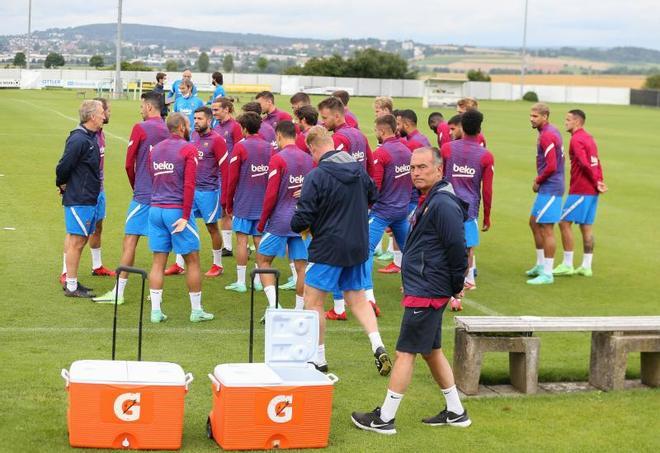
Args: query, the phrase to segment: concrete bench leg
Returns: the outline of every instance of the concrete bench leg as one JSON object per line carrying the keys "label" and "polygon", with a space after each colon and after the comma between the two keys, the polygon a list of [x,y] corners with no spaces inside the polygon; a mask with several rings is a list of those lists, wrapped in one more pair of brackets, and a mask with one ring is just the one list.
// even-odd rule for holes
{"label": "concrete bench leg", "polygon": [[455,329],[455,340],[453,366],[454,377],[458,388],[466,395],[474,395],[478,394],[479,380],[483,355],[478,346],[477,337],[469,334],[463,329]]}
{"label": "concrete bench leg", "polygon": [[540,343],[540,339],[536,337],[520,337],[523,341],[524,352],[509,352],[509,361],[510,377],[512,385],[522,393],[531,394],[536,393],[538,389],[538,370]]}

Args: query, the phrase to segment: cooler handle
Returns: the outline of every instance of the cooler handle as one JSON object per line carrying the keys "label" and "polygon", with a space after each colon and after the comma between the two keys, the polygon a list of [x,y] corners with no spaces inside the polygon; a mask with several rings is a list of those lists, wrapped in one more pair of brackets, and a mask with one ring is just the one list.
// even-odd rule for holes
{"label": "cooler handle", "polygon": [[214,375],[209,373],[208,376],[211,381],[216,388],[216,391],[220,391],[220,386],[221,386],[220,382],[216,379]]}
{"label": "cooler handle", "polygon": [[69,389],[68,388],[70,383],[70,379],[68,370],[66,369],[62,369],[61,372],[61,376],[65,381],[65,388]]}
{"label": "cooler handle", "polygon": [[116,286],[113,322],[112,343],[112,360],[115,360],[116,342],[117,312],[117,304],[119,280],[121,272],[124,272],[138,274],[142,276],[142,285],[140,307],[138,329],[138,347],[137,360],[141,361],[142,343],[143,315],[145,285],[148,275],[146,271],[138,268],[127,266],[120,266],[116,268]]}
{"label": "cooler handle", "polygon": [[326,375],[328,378],[332,383],[332,384],[336,384],[339,380],[338,376],[332,373],[327,373]]}
{"label": "cooler handle", "polygon": [[189,384],[194,380],[192,373],[187,373],[185,376],[185,389],[187,392],[189,388]]}
{"label": "cooler handle", "polygon": [[250,304],[250,318],[249,341],[248,363],[253,363],[253,352],[254,330],[254,282],[257,274],[273,274],[276,280],[275,285],[276,292],[275,303],[275,309],[279,308],[279,283],[280,271],[273,268],[266,268],[262,269],[256,268],[250,272],[251,285]]}

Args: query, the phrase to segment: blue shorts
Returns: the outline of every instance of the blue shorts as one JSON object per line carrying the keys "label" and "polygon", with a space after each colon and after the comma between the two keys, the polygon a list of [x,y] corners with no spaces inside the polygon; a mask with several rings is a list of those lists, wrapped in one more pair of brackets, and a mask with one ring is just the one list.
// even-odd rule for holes
{"label": "blue shorts", "polygon": [[90,206],[64,206],[66,233],[87,237],[94,233],[97,220],[96,215],[97,210],[95,205]]}
{"label": "blue shorts", "polygon": [[388,220],[372,214],[369,219],[369,258],[367,261],[367,285],[365,289],[373,289],[373,254],[376,247],[387,227],[391,228],[394,238],[399,246],[400,250],[403,252],[406,239],[410,227],[410,223],[407,217],[397,220]]}
{"label": "blue shorts", "polygon": [[418,205],[417,202],[410,202],[408,206],[408,215],[410,216],[416,209]]}
{"label": "blue shorts", "polygon": [[174,227],[172,226],[176,221],[182,217],[182,209],[151,207],[149,210],[149,246],[153,253],[168,253],[172,251],[178,254],[185,255],[199,250],[200,244],[199,236],[195,221],[189,221],[185,229],[179,233],[173,234]]}
{"label": "blue shorts", "polygon": [[469,248],[475,247],[479,245],[479,228],[477,219],[470,219],[464,223],[465,237],[466,243],[466,247]]}
{"label": "blue shorts", "polygon": [[569,194],[564,205],[561,216],[561,220],[564,221],[573,222],[579,224],[590,225],[594,224],[598,202],[598,195],[581,195]]}
{"label": "blue shorts", "polygon": [[288,248],[288,257],[292,260],[308,260],[307,246],[311,240],[304,241],[300,236],[280,236],[265,232],[259,245],[258,253],[265,256],[273,256],[284,257]]}
{"label": "blue shorts", "polygon": [[248,235],[255,236],[261,236],[262,234],[257,229],[257,227],[259,220],[253,220],[236,217],[234,217],[232,221],[232,228],[234,232],[241,233]]}
{"label": "blue shorts", "polygon": [[554,224],[559,222],[561,215],[561,204],[562,198],[560,196],[538,193],[530,215],[536,218],[536,223],[543,224]]}
{"label": "blue shorts", "polygon": [[221,215],[220,200],[220,190],[208,191],[195,190],[193,206],[193,213],[196,218],[202,218],[205,224],[211,224],[216,223]]}
{"label": "blue shorts", "polygon": [[148,236],[149,232],[149,218],[150,204],[141,204],[134,200],[131,200],[128,209],[125,222],[125,234],[129,235]]}
{"label": "blue shorts", "polygon": [[349,291],[362,290],[366,287],[367,279],[367,261],[358,265],[347,267],[336,266],[319,263],[309,263],[306,269],[305,280],[305,284],[325,292],[334,292],[337,288],[341,291]]}
{"label": "blue shorts", "polygon": [[106,196],[104,191],[101,191],[97,199],[96,212],[96,222],[100,221],[105,219],[106,215]]}

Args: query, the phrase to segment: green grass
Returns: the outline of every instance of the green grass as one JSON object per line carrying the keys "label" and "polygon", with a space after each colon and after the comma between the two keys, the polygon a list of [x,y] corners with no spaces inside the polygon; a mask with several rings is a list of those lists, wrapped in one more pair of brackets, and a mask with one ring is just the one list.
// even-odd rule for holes
{"label": "green grass", "polygon": [[[0,451],[68,451],[66,432],[66,393],[58,371],[78,359],[107,359],[110,355],[112,308],[64,298],[56,280],[61,269],[63,229],[62,211],[54,183],[54,169],[73,121],[80,100],[73,91],[0,91],[0,140],[1,146],[0,175],[0,362],[3,366],[1,383]],[[660,181],[657,165],[659,111],[634,107],[582,106],[588,114],[587,128],[597,139],[610,191],[600,200],[593,279],[567,278],[550,287],[530,288],[521,272],[532,264],[534,252],[527,222],[531,205],[536,133],[528,124],[528,103],[483,102],[485,117],[484,132],[497,161],[492,230],[484,235],[477,253],[479,288],[468,296],[480,305],[505,315],[658,315],[657,299],[660,240],[657,234]],[[428,429],[418,421],[442,408],[443,400],[421,360],[397,419],[399,434],[389,439],[356,430],[347,418],[352,410],[369,410],[382,402],[387,382],[373,370],[369,345],[354,318],[346,323],[331,323],[327,341],[329,364],[341,380],[336,386],[330,445],[332,451],[435,451],[444,450],[491,451],[531,450],[536,451],[658,451],[660,392],[650,390],[471,400],[465,402],[475,424],[468,430]],[[218,317],[211,323],[192,325],[187,321],[189,306],[183,278],[167,278],[163,308],[171,318],[165,325],[145,326],[144,359],[177,362],[197,377],[186,399],[184,451],[215,451],[218,447],[205,438],[204,425],[212,400],[207,374],[218,363],[247,361],[248,297],[226,292],[221,288],[235,278],[234,260],[225,260],[226,276],[204,282],[204,306]],[[131,194],[123,169],[126,143],[132,124],[140,119],[137,101],[113,101],[112,118],[107,128],[106,181],[108,212],[103,238],[104,263],[113,268],[119,259],[125,214]],[[542,334],[541,381],[587,380],[590,340],[588,334]],[[401,315],[398,277],[376,275],[376,292],[385,314],[379,320],[385,343],[393,351]],[[135,322],[139,284],[132,278],[127,290],[128,303],[120,308],[119,357],[135,357]],[[507,383],[506,354],[490,354],[484,362],[482,383]],[[356,98],[350,101],[373,145],[371,98]],[[99,290],[110,289],[112,281],[87,276],[92,260],[86,249],[81,262],[81,281]],[[397,99],[396,108],[415,108],[425,133],[428,110],[420,109],[420,99]],[[444,349],[450,358],[453,350],[452,314],[445,315]],[[148,269],[151,260],[145,241],[140,242],[136,265]],[[578,105],[552,105],[552,119],[560,123],[565,111]],[[208,236],[203,235],[202,265],[206,268],[211,262]],[[638,353],[630,356],[629,377],[639,377]],[[264,337],[257,327],[256,352],[260,359]],[[483,315],[478,308],[466,305],[465,315]],[[293,305],[292,293],[282,293],[285,304]],[[282,107],[287,109],[286,98],[277,97]]]}

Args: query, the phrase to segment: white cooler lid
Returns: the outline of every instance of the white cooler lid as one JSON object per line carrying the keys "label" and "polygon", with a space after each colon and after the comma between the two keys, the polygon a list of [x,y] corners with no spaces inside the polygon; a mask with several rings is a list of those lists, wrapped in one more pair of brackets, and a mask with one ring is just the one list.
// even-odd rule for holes
{"label": "white cooler lid", "polygon": [[272,370],[267,364],[261,363],[243,363],[239,364],[221,364],[216,366],[214,370],[214,376],[222,385],[230,387],[250,387],[255,386],[278,385],[282,384],[282,380],[279,375]]}
{"label": "white cooler lid", "polygon": [[73,383],[93,383],[97,384],[110,383],[118,383],[185,386],[185,374],[182,368],[177,364],[166,362],[146,362],[99,360],[79,360],[72,363],[69,372],[69,380]]}
{"label": "white cooler lid", "polygon": [[268,308],[265,315],[265,363],[272,366],[307,366],[307,362],[315,360],[318,347],[318,332],[319,320],[317,311],[307,310],[277,309]]}

